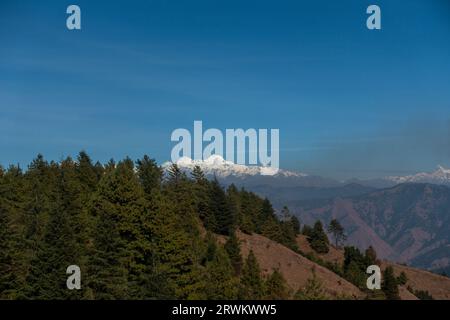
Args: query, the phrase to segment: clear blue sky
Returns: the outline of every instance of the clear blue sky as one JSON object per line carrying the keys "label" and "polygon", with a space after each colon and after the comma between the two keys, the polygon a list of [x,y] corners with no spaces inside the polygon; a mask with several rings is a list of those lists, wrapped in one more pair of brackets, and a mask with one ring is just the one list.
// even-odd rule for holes
{"label": "clear blue sky", "polygon": [[[438,163],[450,167],[450,2],[445,0],[375,1],[264,1],[236,0],[80,1],[5,1],[0,2],[0,164],[29,163],[38,152],[55,161],[84,149],[96,160],[118,159],[128,155],[135,159],[146,153],[161,162],[169,160],[172,146],[170,135],[175,128],[192,128],[193,120],[202,120],[206,128],[280,128],[280,167],[339,178],[380,176],[434,169]],[[382,31],[369,31],[366,27],[366,7],[371,4],[380,5],[382,12]],[[82,12],[82,31],[66,30],[66,7],[71,4],[80,5]]]}

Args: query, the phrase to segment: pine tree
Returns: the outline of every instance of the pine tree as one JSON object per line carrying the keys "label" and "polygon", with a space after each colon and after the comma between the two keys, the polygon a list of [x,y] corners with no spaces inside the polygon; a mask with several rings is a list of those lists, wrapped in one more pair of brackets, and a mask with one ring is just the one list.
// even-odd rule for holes
{"label": "pine tree", "polygon": [[262,233],[262,231],[266,223],[270,223],[275,220],[277,220],[272,205],[269,200],[266,197],[262,202],[260,212],[255,222],[256,228],[256,232],[258,233]]}
{"label": "pine tree", "polygon": [[338,248],[340,243],[341,243],[346,240],[346,236],[344,232],[344,229],[340,223],[336,219],[332,219],[328,228],[328,232],[332,234],[335,240],[335,244],[336,248]]}
{"label": "pine tree", "polygon": [[102,299],[119,298],[123,299],[132,296],[136,298],[148,296],[144,289],[148,284],[149,279],[145,276],[148,272],[148,263],[151,252],[151,245],[146,236],[146,230],[148,223],[149,215],[146,208],[146,202],[143,190],[134,172],[133,163],[129,158],[118,164],[114,170],[111,169],[100,183],[97,195],[94,199],[92,212],[97,218],[97,225],[95,229],[94,240],[95,249],[92,263],[95,267],[90,273],[91,287],[96,297]]}
{"label": "pine tree", "polygon": [[225,250],[214,242],[214,250],[209,251],[211,255],[206,263],[207,280],[205,284],[205,292],[208,299],[237,299],[237,278],[233,278],[234,271],[229,258]]}
{"label": "pine tree", "polygon": [[237,276],[240,275],[242,269],[243,263],[242,254],[241,256],[240,247],[240,241],[237,237],[234,231],[228,238],[224,246],[225,249],[229,257],[234,270],[234,274]]}
{"label": "pine tree", "polygon": [[240,299],[248,300],[253,299],[261,299],[263,295],[264,291],[263,281],[261,277],[261,273],[259,265],[253,251],[250,251],[243,267],[242,274],[240,279],[239,298]]}
{"label": "pine tree", "polygon": [[192,177],[194,181],[193,190],[194,195],[195,199],[195,204],[196,210],[198,214],[206,229],[210,231],[215,231],[217,228],[217,226],[214,214],[210,211],[210,202],[209,198],[210,192],[210,183],[206,178],[203,172],[199,166],[195,166],[192,172]]}
{"label": "pine tree", "polygon": [[290,295],[288,287],[284,278],[281,272],[276,268],[272,273],[267,279],[264,286],[265,290],[265,299],[274,300],[284,300],[288,299]]}
{"label": "pine tree", "polygon": [[362,254],[358,248],[351,246],[353,247],[344,247],[344,264],[343,266],[344,276],[348,281],[361,288],[364,288],[366,284],[366,270],[368,265],[366,257]]}
{"label": "pine tree", "polygon": [[300,235],[300,222],[298,218],[296,216],[292,215],[290,219],[290,222],[292,226],[294,232],[296,237],[299,233]]}
{"label": "pine tree", "polygon": [[329,250],[329,241],[327,236],[323,229],[322,223],[318,220],[314,225],[311,236],[308,238],[311,248],[317,252],[318,253],[327,253]]}
{"label": "pine tree", "polygon": [[24,281],[27,269],[26,265],[28,261],[26,249],[22,233],[21,221],[23,216],[23,184],[22,186],[23,177],[22,170],[18,167],[12,166],[6,171],[0,166],[0,299],[18,299],[23,298],[23,293]]}
{"label": "pine tree", "polygon": [[372,246],[370,246],[366,249],[365,254],[367,266],[377,264],[377,254],[375,250]]}
{"label": "pine tree", "polygon": [[[192,292],[192,288],[201,279],[195,279],[198,275],[196,267],[196,256],[198,253],[192,245],[192,240],[189,234],[184,228],[181,222],[183,217],[176,214],[173,203],[167,201],[164,195],[159,192],[154,192],[151,203],[150,212],[150,219],[149,223],[152,246],[152,264],[154,273],[158,274],[161,280],[159,290],[165,298],[187,298]],[[161,285],[166,282],[164,286]]]}
{"label": "pine tree", "polygon": [[262,226],[260,231],[262,235],[270,239],[279,243],[283,243],[284,234],[280,224],[276,219],[272,218],[268,218],[268,219]]}
{"label": "pine tree", "polygon": [[0,299],[11,299],[15,298],[18,287],[18,279],[13,266],[15,258],[15,242],[18,240],[15,236],[11,226],[11,221],[5,199],[0,194]]}
{"label": "pine tree", "polygon": [[242,223],[242,214],[241,210],[242,206],[241,193],[234,184],[232,184],[226,189],[227,200],[229,204],[230,208],[233,213],[236,226],[240,226]]}
{"label": "pine tree", "polygon": [[383,271],[382,284],[382,289],[385,294],[387,299],[390,300],[400,300],[398,285],[396,277],[395,278],[393,267],[389,266]]}
{"label": "pine tree", "polygon": [[406,273],[403,271],[402,271],[397,279],[397,283],[400,285],[406,285],[406,284],[408,280]]}
{"label": "pine tree", "polygon": [[80,185],[81,192],[86,196],[83,202],[87,201],[90,195],[95,191],[100,178],[101,178],[101,174],[98,167],[94,166],[90,157],[85,151],[81,151],[77,157],[76,170],[77,175]]}
{"label": "pine tree", "polygon": [[78,219],[81,211],[81,203],[78,197],[79,192],[78,183],[76,179],[74,162],[69,158],[61,163],[57,180],[57,192],[51,208],[49,222],[46,226],[43,240],[39,242],[38,249],[36,255],[31,264],[32,266],[30,273],[27,279],[27,294],[29,298],[50,299],[58,299],[81,298],[80,292],[76,290],[72,291],[67,289],[66,284],[67,275],[66,270],[69,265],[82,265],[80,258],[84,248],[76,241],[80,231],[84,227],[77,225],[80,221]]}
{"label": "pine tree", "polygon": [[302,229],[302,232],[301,233],[306,236],[306,237],[311,238],[312,234],[313,234],[313,230],[310,226],[305,224]]}
{"label": "pine tree", "polygon": [[220,185],[216,178],[211,182],[210,197],[210,209],[216,223],[216,228],[215,232],[224,235],[228,235],[234,231],[235,223],[235,218],[229,204],[225,193],[223,189]]}
{"label": "pine tree", "polygon": [[137,167],[137,173],[140,181],[142,185],[144,191],[147,197],[151,195],[153,190],[160,189],[163,175],[163,171],[157,164],[155,160],[150,158],[147,154],[143,158],[136,161]]}
{"label": "pine tree", "polygon": [[55,198],[55,190],[57,170],[54,165],[47,162],[41,154],[37,154],[39,155],[33,160],[24,176],[24,185],[26,188],[24,191],[26,197],[24,221],[26,229],[25,231],[25,235],[30,251],[36,251],[39,241],[41,241],[44,235],[45,230],[45,226],[49,218],[52,200]]}
{"label": "pine tree", "polygon": [[356,262],[358,261],[352,260],[346,267],[344,272],[344,276],[348,281],[352,283],[356,286],[360,288],[364,288],[366,284],[366,275],[361,267],[362,266]]}

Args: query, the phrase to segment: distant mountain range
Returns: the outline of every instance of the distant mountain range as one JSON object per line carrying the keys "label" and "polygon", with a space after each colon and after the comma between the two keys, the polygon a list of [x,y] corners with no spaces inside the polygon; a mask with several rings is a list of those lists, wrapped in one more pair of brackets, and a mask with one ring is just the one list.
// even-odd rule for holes
{"label": "distant mountain range", "polygon": [[[207,176],[215,176],[220,179],[226,184],[235,183],[244,184],[248,186],[264,185],[290,187],[322,187],[326,188],[344,186],[352,183],[362,185],[368,187],[381,188],[390,187],[402,183],[427,183],[445,185],[450,186],[450,169],[446,169],[439,165],[434,172],[427,173],[423,172],[412,175],[400,176],[390,176],[364,180],[356,179],[352,179],[341,181],[329,178],[281,169],[275,170],[269,167],[240,165],[226,160],[221,156],[217,155],[213,155],[205,160],[195,160],[185,157],[180,158],[176,163],[182,170],[189,172],[197,165],[202,169]],[[171,165],[171,162],[167,162],[162,165],[165,170]]]}
{"label": "distant mountain range", "polygon": [[[269,168],[241,165],[237,165],[218,156],[213,156],[204,161],[192,160],[188,158],[181,158],[176,164],[186,172],[190,172],[196,165],[200,166],[208,177],[216,176],[224,185],[235,184],[240,187],[244,187],[262,196],[267,196],[278,210],[285,205],[300,218],[302,223],[312,224],[318,219],[327,225],[332,218],[337,218],[344,226],[348,234],[348,243],[364,249],[371,245],[375,247],[380,257],[422,268],[437,270],[449,270],[450,263],[450,170],[439,166],[435,172],[403,176],[393,176],[370,180],[357,180],[339,181],[332,179],[284,170],[279,170],[275,173]],[[171,163],[164,163],[163,167],[166,171]]]}
{"label": "distant mountain range", "polygon": [[334,218],[338,219],[347,231],[348,237],[348,242],[363,249],[370,245],[374,246],[380,257],[422,268],[438,270],[448,268],[450,264],[450,187],[428,184],[419,184],[407,183],[388,188],[374,191],[361,195],[340,198],[340,197],[314,202],[297,203],[295,207],[291,207],[304,223],[311,224],[318,219],[327,224]]}

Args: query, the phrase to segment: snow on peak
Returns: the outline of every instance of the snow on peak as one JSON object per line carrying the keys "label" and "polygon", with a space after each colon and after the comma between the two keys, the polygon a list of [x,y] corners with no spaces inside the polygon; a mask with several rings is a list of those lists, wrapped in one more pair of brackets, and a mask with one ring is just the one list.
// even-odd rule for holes
{"label": "snow on peak", "polygon": [[412,175],[404,176],[393,176],[387,177],[387,179],[396,183],[405,183],[410,182],[423,183],[446,184],[450,184],[450,169],[447,169],[440,165],[438,165],[436,171],[428,173],[427,172],[423,172]]}
{"label": "snow on peak", "polygon": [[[257,176],[255,175],[270,176],[301,177],[307,174],[288,171],[270,167],[258,166],[249,166],[237,164],[226,160],[221,155],[212,155],[204,160],[194,160],[188,157],[182,157],[175,162],[182,170],[191,171],[195,166],[199,166],[206,175],[213,174],[219,177],[236,176]],[[165,162],[162,166],[165,170],[172,165],[172,162]]]}

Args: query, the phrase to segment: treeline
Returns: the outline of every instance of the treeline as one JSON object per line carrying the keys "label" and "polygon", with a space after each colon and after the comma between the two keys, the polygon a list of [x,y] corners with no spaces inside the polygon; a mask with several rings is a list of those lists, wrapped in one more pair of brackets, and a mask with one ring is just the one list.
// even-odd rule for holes
{"label": "treeline", "polygon": [[[264,279],[252,251],[244,261],[240,251],[240,244],[235,235],[236,228],[248,233],[259,233],[296,250],[295,238],[300,228],[299,221],[285,210],[282,219],[278,218],[269,201],[243,189],[239,190],[233,185],[224,190],[217,180],[209,181],[197,166],[189,177],[174,164],[166,174],[148,155],[134,162],[128,158],[116,163],[112,160],[105,164],[93,163],[85,152],[81,152],[76,159],[67,158],[59,162],[48,162],[39,154],[24,171],[18,165],[0,169],[0,299],[251,299],[284,299],[290,296],[285,280],[277,269]],[[68,290],[66,286],[68,265],[79,265],[82,275],[82,290]],[[228,236],[225,245],[221,245],[216,238],[216,234]]]}

